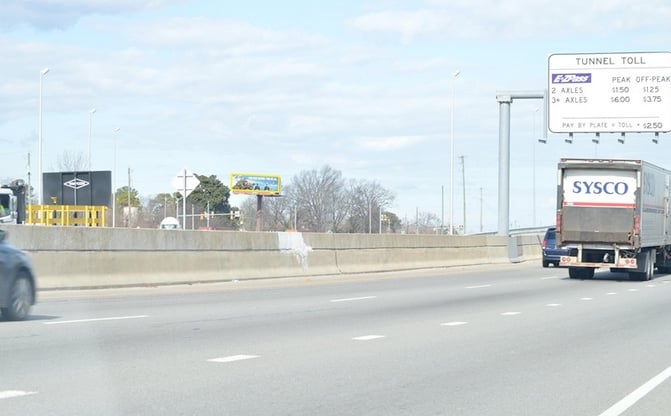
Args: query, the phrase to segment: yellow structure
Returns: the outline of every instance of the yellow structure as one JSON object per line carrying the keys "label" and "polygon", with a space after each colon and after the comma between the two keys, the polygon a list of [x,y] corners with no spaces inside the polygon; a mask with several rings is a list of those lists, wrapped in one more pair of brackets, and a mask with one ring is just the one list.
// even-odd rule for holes
{"label": "yellow structure", "polygon": [[64,205],[29,205],[26,207],[27,213],[25,223],[33,225],[58,226],[73,226],[102,227],[106,227],[106,214],[108,207],[102,206]]}

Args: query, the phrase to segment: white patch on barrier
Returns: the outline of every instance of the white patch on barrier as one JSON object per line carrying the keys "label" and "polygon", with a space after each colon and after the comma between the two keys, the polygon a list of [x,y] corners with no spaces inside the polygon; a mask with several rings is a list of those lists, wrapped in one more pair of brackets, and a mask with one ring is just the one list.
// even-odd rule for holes
{"label": "white patch on barrier", "polygon": [[309,252],[313,249],[306,245],[302,237],[302,233],[292,232],[277,232],[278,237],[279,247],[281,252],[293,254],[303,269],[307,271],[308,263]]}

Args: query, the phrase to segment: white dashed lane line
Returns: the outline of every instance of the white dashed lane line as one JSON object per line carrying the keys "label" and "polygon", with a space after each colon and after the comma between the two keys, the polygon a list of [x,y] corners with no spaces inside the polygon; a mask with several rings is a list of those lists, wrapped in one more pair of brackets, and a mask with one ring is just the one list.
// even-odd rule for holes
{"label": "white dashed lane line", "polygon": [[518,311],[508,311],[510,312],[505,312],[500,314],[500,315],[505,316],[512,316],[519,315],[522,313]]}
{"label": "white dashed lane line", "polygon": [[333,299],[329,301],[333,303],[344,302],[357,301],[364,300],[375,299],[378,297],[376,296],[363,296],[361,297],[344,298],[338,299]]}
{"label": "white dashed lane line", "polygon": [[34,395],[38,393],[36,392],[28,391],[12,390],[8,390],[6,391],[0,391],[0,400],[32,395]]}
{"label": "white dashed lane line", "polygon": [[134,319],[147,318],[149,315],[138,315],[136,316],[125,316],[115,317],[97,318],[74,320],[60,321],[44,322],[44,325],[54,325],[65,324],[80,323],[93,322],[106,321],[123,320]]}
{"label": "white dashed lane line", "polygon": [[439,324],[442,326],[447,326],[451,327],[458,326],[466,325],[467,323],[468,322],[458,321],[455,321],[451,322],[447,322]]}
{"label": "white dashed lane line", "polygon": [[252,359],[258,358],[261,356],[255,355],[235,355],[231,356],[228,356],[211,359],[207,360],[208,362],[227,363]]}
{"label": "white dashed lane line", "polygon": [[493,286],[490,284],[482,284],[484,285],[480,285],[468,286],[464,288],[466,289],[471,289],[488,288]]}
{"label": "white dashed lane line", "polygon": [[383,335],[364,335],[366,336],[361,336],[352,338],[353,340],[360,341],[367,341],[379,339],[384,338],[386,337]]}
{"label": "white dashed lane line", "polygon": [[558,303],[548,303],[550,304],[546,304],[545,306],[550,307],[558,307],[562,305]]}

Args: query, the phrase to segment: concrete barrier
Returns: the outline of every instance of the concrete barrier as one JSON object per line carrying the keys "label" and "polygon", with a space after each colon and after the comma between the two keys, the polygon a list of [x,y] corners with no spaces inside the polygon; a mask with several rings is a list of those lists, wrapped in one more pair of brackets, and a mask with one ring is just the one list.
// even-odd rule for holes
{"label": "concrete barrier", "polygon": [[524,261],[540,258],[540,247],[537,236],[453,236],[386,234],[358,234],[197,231],[109,228],[16,226],[6,226],[9,242],[30,253],[41,289],[103,288],[109,287],[190,283],[265,278],[310,276],[391,271]]}

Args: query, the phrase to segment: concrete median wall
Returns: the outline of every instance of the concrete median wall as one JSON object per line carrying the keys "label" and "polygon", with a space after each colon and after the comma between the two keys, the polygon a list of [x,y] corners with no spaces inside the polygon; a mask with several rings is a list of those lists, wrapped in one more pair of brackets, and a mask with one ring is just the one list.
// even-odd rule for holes
{"label": "concrete median wall", "polygon": [[5,226],[11,243],[29,253],[39,280],[39,289],[95,288],[205,282],[265,278],[310,276],[391,271],[524,261],[540,258],[540,245],[536,236],[452,236],[385,234],[278,233],[198,231],[104,228],[23,226]]}

